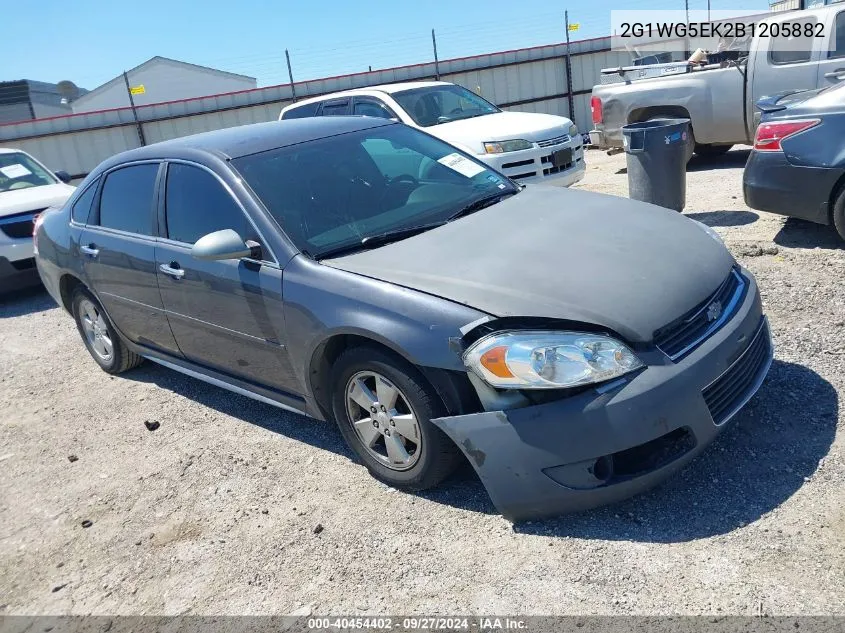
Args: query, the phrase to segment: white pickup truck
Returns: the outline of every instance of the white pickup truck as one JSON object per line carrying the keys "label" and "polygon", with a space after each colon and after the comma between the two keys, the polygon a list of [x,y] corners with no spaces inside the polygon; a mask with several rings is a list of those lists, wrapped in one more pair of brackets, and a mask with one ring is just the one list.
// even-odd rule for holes
{"label": "white pickup truck", "polygon": [[717,155],[728,151],[733,144],[751,143],[759,117],[753,105],[762,97],[786,91],[827,87],[845,79],[845,3],[815,9],[774,13],[765,22],[798,22],[824,25],[823,36],[814,40],[812,50],[783,50],[792,47],[774,44],[772,38],[756,36],[738,59],[700,66],[682,62],[601,70],[601,83],[592,89],[591,107],[594,129],[590,131],[591,143],[601,148],[622,148],[621,126],[631,123],[670,117],[683,117],[691,120],[695,152],[702,155]]}

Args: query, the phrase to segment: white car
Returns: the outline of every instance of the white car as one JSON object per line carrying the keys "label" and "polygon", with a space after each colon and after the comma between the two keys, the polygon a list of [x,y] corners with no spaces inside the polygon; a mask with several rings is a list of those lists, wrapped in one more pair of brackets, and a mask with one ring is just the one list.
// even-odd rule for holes
{"label": "white car", "polygon": [[64,203],[76,188],[67,184],[71,177],[65,172],[53,173],[31,156],[19,150],[0,148],[0,292],[6,291],[30,284],[38,283],[38,274],[35,266],[32,237],[35,219],[44,209]]}
{"label": "white car", "polygon": [[281,110],[280,120],[318,116],[343,115],[360,115],[393,119],[425,131],[476,156],[491,167],[520,182],[543,181],[565,186],[569,186],[582,179],[585,172],[583,143],[576,127],[569,118],[546,114],[503,111],[476,94],[460,86],[445,82],[410,82],[375,86],[334,93],[297,102]]}

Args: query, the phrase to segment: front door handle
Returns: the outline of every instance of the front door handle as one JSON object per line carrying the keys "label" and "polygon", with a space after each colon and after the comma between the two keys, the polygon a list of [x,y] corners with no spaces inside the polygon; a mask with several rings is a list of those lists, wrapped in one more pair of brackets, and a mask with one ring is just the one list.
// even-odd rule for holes
{"label": "front door handle", "polygon": [[96,258],[99,253],[99,249],[97,249],[93,243],[86,246],[80,246],[80,250],[83,254],[87,255],[92,258]]}
{"label": "front door handle", "polygon": [[175,279],[180,279],[184,277],[185,271],[179,267],[176,262],[172,262],[169,264],[161,264],[158,269],[165,274]]}
{"label": "front door handle", "polygon": [[832,71],[825,73],[824,77],[828,79],[835,79],[837,80],[842,79],[845,74],[845,68],[839,68]]}

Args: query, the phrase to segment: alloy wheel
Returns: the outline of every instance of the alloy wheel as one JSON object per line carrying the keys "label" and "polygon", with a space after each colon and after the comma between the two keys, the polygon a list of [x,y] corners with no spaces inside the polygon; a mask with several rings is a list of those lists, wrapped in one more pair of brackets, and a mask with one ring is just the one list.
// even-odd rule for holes
{"label": "alloy wheel", "polygon": [[359,439],[370,455],[390,469],[402,471],[412,468],[418,461],[421,455],[422,441],[418,420],[405,395],[391,382],[379,373],[371,371],[363,371],[355,374],[349,379],[346,389],[346,411]]}
{"label": "alloy wheel", "polygon": [[79,304],[79,318],[89,347],[99,359],[106,363],[111,362],[114,354],[114,346],[103,315],[94,303],[87,299],[83,299]]}

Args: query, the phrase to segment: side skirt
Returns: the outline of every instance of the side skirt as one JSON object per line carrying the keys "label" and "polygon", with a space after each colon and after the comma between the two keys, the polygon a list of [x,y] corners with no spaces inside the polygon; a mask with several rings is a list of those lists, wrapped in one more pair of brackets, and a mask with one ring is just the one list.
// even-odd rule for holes
{"label": "side skirt", "polygon": [[130,343],[129,347],[138,354],[151,361],[183,374],[210,384],[247,397],[263,403],[272,405],[282,409],[307,416],[305,400],[299,397],[272,390],[237,379],[233,377],[181,359],[176,359]]}

